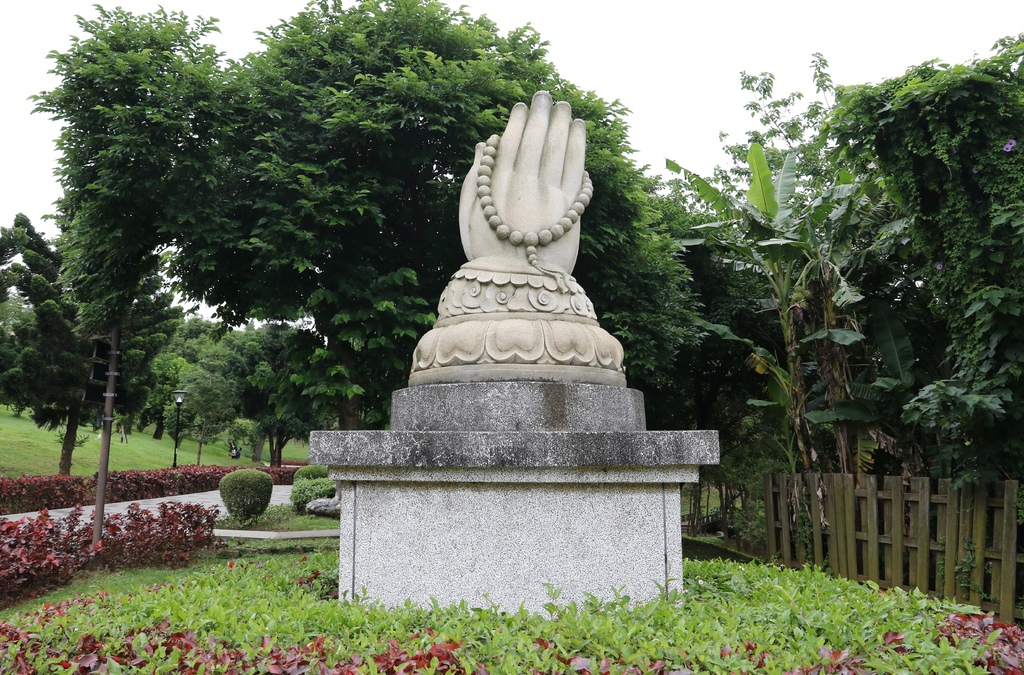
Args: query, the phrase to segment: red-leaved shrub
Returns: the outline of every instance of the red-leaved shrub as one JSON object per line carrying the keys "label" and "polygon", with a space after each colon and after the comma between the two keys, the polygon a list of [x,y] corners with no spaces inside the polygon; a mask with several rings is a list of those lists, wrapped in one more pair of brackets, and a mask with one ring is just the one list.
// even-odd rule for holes
{"label": "red-leaved shrub", "polygon": [[64,518],[51,518],[44,510],[38,517],[16,520],[0,520],[0,608],[27,597],[33,597],[51,588],[67,583],[91,559],[101,551],[106,564],[114,569],[151,565],[178,565],[187,563],[191,552],[212,542],[217,509],[188,503],[168,502],[159,506],[159,513],[154,514],[133,503],[125,514],[114,514],[106,517],[102,541],[96,550],[92,545],[92,519],[84,520],[80,507]]}
{"label": "red-leaved shrub", "polygon": [[[952,614],[946,617],[946,623],[939,626],[939,637],[947,639],[951,645],[956,646],[961,640],[970,639],[987,646],[981,658],[975,660],[975,665],[983,668],[994,675],[1024,675],[1024,629],[1014,624],[1007,625],[996,620],[990,614]],[[993,637],[995,631],[999,634]]]}
{"label": "red-leaved shrub", "polygon": [[176,566],[186,564],[193,550],[212,544],[214,526],[219,513],[216,508],[181,502],[166,502],[159,505],[157,514],[144,509],[137,504],[131,504],[125,514],[115,514],[105,518],[101,555],[106,565],[112,568],[126,568],[153,565]]}
{"label": "red-leaved shrub", "polygon": [[[204,466],[187,465],[174,469],[114,471],[108,474],[106,497],[107,502],[126,502],[216,490],[222,477],[242,467]],[[18,478],[0,478],[0,515],[70,507],[95,502],[96,477],[66,476],[25,476]],[[291,485],[297,467],[256,467],[271,475],[276,485]]]}
{"label": "red-leaved shrub", "polygon": [[92,529],[91,522],[83,522],[81,509],[75,509],[69,516],[53,519],[44,511],[36,518],[26,518],[16,521],[0,520],[0,607],[22,598],[32,597],[49,588],[67,583],[96,553],[91,545]]}

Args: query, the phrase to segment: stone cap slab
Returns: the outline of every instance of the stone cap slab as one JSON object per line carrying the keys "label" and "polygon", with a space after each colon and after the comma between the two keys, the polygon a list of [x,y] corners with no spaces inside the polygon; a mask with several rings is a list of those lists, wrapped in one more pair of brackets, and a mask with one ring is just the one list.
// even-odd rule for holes
{"label": "stone cap slab", "polygon": [[699,466],[661,467],[517,467],[457,468],[377,467],[335,467],[329,470],[329,479],[353,482],[475,484],[483,483],[520,484],[601,484],[697,483],[699,478]]}
{"label": "stone cap slab", "polygon": [[313,431],[310,436],[310,462],[335,468],[352,467],[486,468],[493,467],[523,468],[564,467],[676,467],[715,464],[719,462],[718,431],[551,432],[547,431]]}

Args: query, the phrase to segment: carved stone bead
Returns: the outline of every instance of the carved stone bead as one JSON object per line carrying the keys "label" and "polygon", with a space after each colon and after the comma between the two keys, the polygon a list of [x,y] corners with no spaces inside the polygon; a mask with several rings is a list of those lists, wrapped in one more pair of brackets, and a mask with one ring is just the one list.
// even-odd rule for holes
{"label": "carved stone bead", "polygon": [[510,238],[511,228],[507,225],[503,224],[496,227],[495,233],[499,240],[504,240]]}
{"label": "carved stone bead", "polygon": [[513,230],[509,236],[509,241],[514,245],[518,246],[523,243],[524,238],[524,234],[518,230]]}
{"label": "carved stone bead", "polygon": [[535,247],[539,240],[538,234],[534,232],[530,232],[525,234],[523,238],[523,242],[529,247]]}
{"label": "carved stone bead", "polygon": [[538,240],[541,245],[546,245],[550,243],[553,239],[553,235],[552,231],[548,229],[543,229],[538,234]]}

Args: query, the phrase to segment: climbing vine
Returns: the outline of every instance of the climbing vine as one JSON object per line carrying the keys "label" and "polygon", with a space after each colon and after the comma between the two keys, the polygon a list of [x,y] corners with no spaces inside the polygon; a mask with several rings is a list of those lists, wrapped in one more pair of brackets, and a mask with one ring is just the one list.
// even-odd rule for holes
{"label": "climbing vine", "polygon": [[930,61],[882,84],[839,88],[837,107],[825,128],[837,139],[840,154],[865,168],[878,167],[890,194],[912,217],[907,233],[927,264],[917,272],[918,283],[928,286],[936,300],[935,311],[949,323],[952,339],[947,352],[949,376],[925,386],[904,409],[904,419],[921,425],[936,436],[940,447],[935,471],[965,479],[1019,475],[1024,467],[1024,442],[1009,421],[1024,418],[1024,276],[1024,78],[1024,35],[999,41],[992,56],[956,66]]}

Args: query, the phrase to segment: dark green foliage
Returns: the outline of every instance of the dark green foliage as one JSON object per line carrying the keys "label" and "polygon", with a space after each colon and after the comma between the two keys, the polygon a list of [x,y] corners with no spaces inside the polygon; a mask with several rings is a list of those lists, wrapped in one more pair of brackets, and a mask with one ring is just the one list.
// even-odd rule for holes
{"label": "dark green foliage", "polygon": [[314,479],[327,478],[328,474],[327,467],[320,465],[310,465],[301,467],[295,472],[294,481],[298,482],[302,480],[309,480]]}
{"label": "dark green foliage", "polygon": [[331,498],[335,496],[336,492],[336,486],[335,481],[325,477],[296,481],[292,488],[291,497],[291,501],[297,512],[303,513],[307,504],[314,499],[327,498]]}
{"label": "dark green foliage", "polygon": [[220,494],[227,510],[230,515],[243,521],[253,520],[262,514],[269,506],[273,490],[273,480],[267,473],[250,469],[243,469],[227,474],[220,480],[219,487]]}
{"label": "dark green foliage", "polygon": [[906,407],[905,419],[920,425],[939,441],[941,454],[934,468],[943,474],[966,478],[1020,476],[1024,468],[1024,442],[1016,429],[1024,415],[1024,318],[1024,106],[1024,81],[1020,78],[1024,49],[1022,38],[1009,38],[998,43],[995,56],[956,66],[931,62],[912,68],[904,75],[881,83],[840,89],[839,106],[827,128],[840,142],[844,156],[862,165],[875,164],[884,176],[886,186],[911,216],[906,232],[921,261],[913,276],[934,298],[933,309],[950,330],[945,376],[923,388]]}

